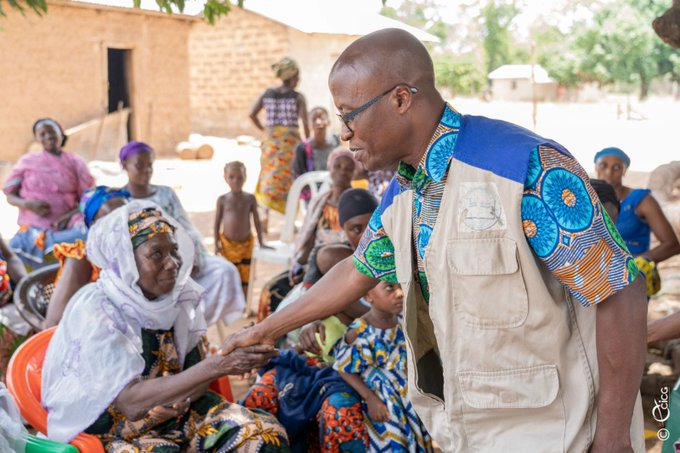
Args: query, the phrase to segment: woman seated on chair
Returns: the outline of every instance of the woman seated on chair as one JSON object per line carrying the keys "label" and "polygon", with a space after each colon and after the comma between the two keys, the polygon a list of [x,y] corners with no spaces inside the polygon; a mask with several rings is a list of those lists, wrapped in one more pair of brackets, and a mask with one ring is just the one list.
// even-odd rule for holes
{"label": "woman seated on chair", "polygon": [[47,350],[42,373],[42,402],[48,412],[47,433],[50,439],[65,442],[84,431],[99,438],[108,452],[138,451],[289,451],[286,434],[276,420],[268,414],[227,402],[219,395],[206,390],[210,382],[223,375],[240,374],[262,365],[278,353],[271,345],[261,345],[237,350],[225,356],[218,354],[206,358],[204,335],[207,327],[199,305],[203,290],[189,277],[193,260],[193,246],[188,236],[174,220],[163,216],[158,207],[148,202],[133,201],[101,219],[90,229],[87,242],[88,260],[101,269],[97,282],[88,284],[76,294],[68,305]]}
{"label": "woman seated on chair", "polygon": [[28,153],[21,157],[6,179],[3,190],[7,197],[8,203],[19,208],[19,230],[10,242],[10,246],[26,265],[33,270],[53,262],[52,251],[53,244],[83,238],[86,234],[82,216],[78,210],[78,202],[83,193],[95,183],[84,160],[76,154],[67,152],[62,149],[67,139],[62,128],[53,118],[41,118],[34,123],[33,132],[36,139],[42,146],[42,151]]}
{"label": "woman seated on chair", "polygon": [[[67,303],[76,292],[88,283],[96,281],[100,270],[91,264],[87,257],[85,242],[79,239],[74,243],[62,243],[54,246],[54,254],[60,264],[55,283],[55,288],[47,308],[45,320],[47,327],[55,326],[60,320]],[[88,228],[99,219],[126,203],[130,195],[126,190],[101,186],[97,186],[87,191],[83,196],[80,202],[80,209],[84,217],[85,224]]]}
{"label": "woman seated on chair", "polygon": [[332,184],[330,190],[317,195],[311,201],[297,243],[292,267],[286,273],[278,275],[266,283],[261,294],[258,311],[258,321],[265,318],[270,312],[274,310],[294,285],[301,282],[304,274],[304,267],[314,246],[341,241],[345,239],[344,234],[338,218],[338,201],[343,192],[350,189],[356,163],[351,152],[344,148],[338,147],[329,155],[327,167],[329,171]]}

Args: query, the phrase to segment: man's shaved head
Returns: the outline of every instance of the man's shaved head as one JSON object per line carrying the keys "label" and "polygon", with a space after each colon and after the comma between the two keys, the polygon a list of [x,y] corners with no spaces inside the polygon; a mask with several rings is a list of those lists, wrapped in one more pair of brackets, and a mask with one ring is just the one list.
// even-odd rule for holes
{"label": "man's shaved head", "polygon": [[400,29],[385,29],[365,36],[352,43],[340,56],[332,68],[328,84],[336,106],[342,116],[343,126],[340,139],[347,141],[357,160],[369,170],[393,168],[401,161],[415,165],[423,153],[443,112],[444,102],[434,85],[433,63],[424,45],[412,35]]}
{"label": "man's shaved head", "polygon": [[434,72],[432,60],[425,46],[416,38],[406,31],[392,28],[374,32],[356,40],[341,54],[331,70],[331,79],[338,73],[354,72],[358,79],[370,78],[383,81],[386,87],[398,83],[406,83],[427,90],[434,87]]}

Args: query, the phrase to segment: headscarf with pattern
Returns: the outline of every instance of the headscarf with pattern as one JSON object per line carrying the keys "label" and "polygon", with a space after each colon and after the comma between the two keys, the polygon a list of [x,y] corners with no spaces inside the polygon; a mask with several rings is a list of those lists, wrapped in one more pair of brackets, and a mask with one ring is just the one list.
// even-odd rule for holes
{"label": "headscarf with pattern", "polygon": [[275,73],[277,78],[281,79],[284,82],[292,78],[299,73],[299,68],[296,62],[292,59],[288,57],[285,57],[279,61],[271,66]]}
{"label": "headscarf with pattern", "polygon": [[128,220],[128,227],[133,247],[133,249],[137,249],[142,244],[158,234],[167,233],[175,233],[175,228],[163,216],[160,210],[153,208],[146,208],[142,210],[130,213]]}

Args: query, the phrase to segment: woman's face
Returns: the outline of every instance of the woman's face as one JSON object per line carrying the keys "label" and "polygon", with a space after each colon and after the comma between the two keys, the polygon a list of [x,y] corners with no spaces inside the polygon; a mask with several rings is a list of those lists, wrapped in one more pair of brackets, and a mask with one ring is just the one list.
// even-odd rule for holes
{"label": "woman's face", "polygon": [[176,284],[179,270],[182,262],[178,252],[178,246],[172,234],[168,233],[160,233],[140,245],[135,249],[134,254],[139,276],[138,285],[147,299],[152,300],[171,292]]}
{"label": "woman's face", "polygon": [[49,152],[55,152],[60,150],[62,138],[61,132],[56,129],[53,125],[47,122],[41,122],[36,129],[35,134],[36,139],[40,142],[45,150]]}
{"label": "woman's face", "polygon": [[353,250],[357,248],[363,234],[369,222],[372,215],[371,213],[360,215],[348,219],[342,226],[342,227]]}
{"label": "woman's face", "polygon": [[126,198],[120,197],[113,197],[106,201],[97,211],[93,219],[92,223],[93,225],[96,221],[112,212],[114,210],[126,204],[127,202]]}
{"label": "woman's face", "polygon": [[606,155],[597,160],[596,167],[597,178],[605,181],[614,187],[620,187],[622,184],[622,179],[626,169],[624,162],[619,158],[612,155]]}
{"label": "woman's face", "polygon": [[351,183],[355,167],[354,161],[350,158],[345,156],[342,156],[337,158],[333,161],[329,170],[331,179],[334,186],[342,188],[347,188],[351,187]]}
{"label": "woman's face", "polygon": [[142,151],[130,157],[123,162],[123,169],[127,172],[130,183],[140,186],[149,186],[151,178],[153,174],[153,169],[154,155],[152,152]]}

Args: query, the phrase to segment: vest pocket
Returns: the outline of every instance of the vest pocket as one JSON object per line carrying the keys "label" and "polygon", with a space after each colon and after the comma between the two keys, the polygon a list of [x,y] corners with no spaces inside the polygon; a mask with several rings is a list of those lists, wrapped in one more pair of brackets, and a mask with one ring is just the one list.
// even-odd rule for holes
{"label": "vest pocket", "polygon": [[564,441],[566,420],[561,396],[559,397],[559,379],[556,365],[540,365],[531,367],[491,371],[462,371],[457,374],[463,402],[462,407],[463,424],[469,451],[489,451],[494,448],[505,450],[535,452],[560,452],[564,450]]}
{"label": "vest pocket", "polygon": [[510,238],[484,238],[482,239],[458,239],[449,241],[447,245],[447,259],[455,309],[462,322],[471,327],[486,329],[508,328],[517,327],[523,324],[528,314],[528,298],[517,255],[517,244]]}

